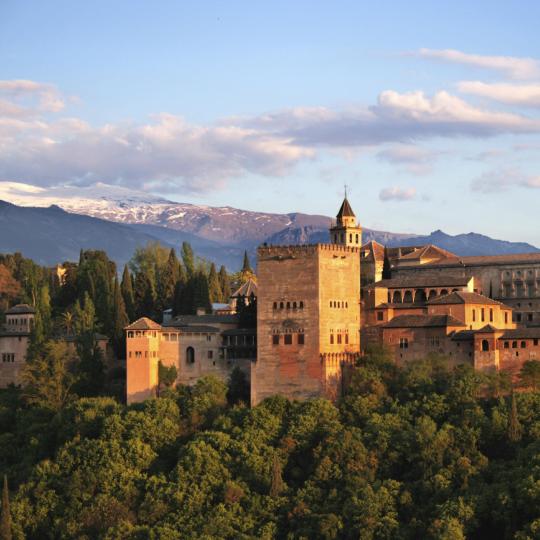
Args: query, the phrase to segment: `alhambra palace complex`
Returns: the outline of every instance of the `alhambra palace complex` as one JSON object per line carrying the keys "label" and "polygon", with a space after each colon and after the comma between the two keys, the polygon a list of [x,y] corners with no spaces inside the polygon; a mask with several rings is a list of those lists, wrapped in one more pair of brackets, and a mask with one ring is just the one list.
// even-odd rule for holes
{"label": "alhambra palace complex", "polygon": [[[346,197],[330,230],[330,244],[287,246],[262,246],[258,248],[257,278],[249,280],[233,295],[230,306],[216,306],[213,312],[172,318],[166,311],[162,325],[144,317],[127,326],[127,402],[132,403],[155,396],[158,386],[158,365],[175,366],[179,384],[192,384],[202,376],[213,374],[226,380],[237,365],[250,380],[252,405],[276,393],[295,399],[323,396],[333,399],[340,395],[347,380],[348,367],[371,345],[384,345],[391,350],[397,365],[421,359],[433,353],[443,356],[452,365],[467,363],[479,370],[506,370],[515,376],[525,361],[540,358],[540,253],[515,255],[459,257],[434,245],[387,248],[373,241],[362,246],[362,231]],[[0,386],[19,382],[18,373],[25,360],[33,311],[30,306],[20,305],[8,310],[6,324],[0,335]],[[257,299],[257,328],[241,328],[234,301],[240,297]],[[390,271],[391,278],[382,279]]]}

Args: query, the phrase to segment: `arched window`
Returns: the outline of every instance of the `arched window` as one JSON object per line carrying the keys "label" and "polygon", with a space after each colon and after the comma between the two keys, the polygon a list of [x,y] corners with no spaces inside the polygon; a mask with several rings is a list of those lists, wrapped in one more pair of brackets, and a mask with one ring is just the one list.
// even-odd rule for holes
{"label": "arched window", "polygon": [[186,362],[189,364],[193,364],[195,361],[195,353],[194,348],[190,346],[191,347],[187,347],[186,352]]}
{"label": "arched window", "polygon": [[525,341],[521,341],[521,348],[526,348],[526,343]]}
{"label": "arched window", "polygon": [[286,309],[290,309],[290,302],[287,302],[286,305]]}
{"label": "arched window", "polygon": [[276,310],[277,308],[277,302],[274,302],[273,305],[273,309]]}
{"label": "arched window", "polygon": [[489,351],[489,344],[488,340],[482,340],[482,351]]}
{"label": "arched window", "polygon": [[303,301],[300,301],[299,306],[300,309],[303,309],[304,308],[304,304]]}
{"label": "arched window", "polygon": [[356,234],[356,239],[355,237],[356,243],[357,245],[359,242],[359,236],[360,235]]}
{"label": "arched window", "polygon": [[447,295],[448,294],[448,290],[444,289],[442,289],[440,295],[441,293],[441,296]]}
{"label": "arched window", "polygon": [[393,297],[392,302],[395,303],[401,303],[402,301],[401,293],[400,291],[396,291],[393,293]]}
{"label": "arched window", "polygon": [[513,341],[512,344],[512,348],[517,348],[517,341]]}
{"label": "arched window", "polygon": [[280,307],[279,305],[280,309],[282,309],[284,308],[284,303],[282,302],[280,302]]}
{"label": "arched window", "polygon": [[352,239],[353,237],[352,232],[349,236],[349,241],[351,244],[353,240]]}
{"label": "arched window", "polygon": [[405,292],[403,300],[404,303],[412,303],[413,301],[412,293],[410,290]]}
{"label": "arched window", "polygon": [[294,301],[292,306],[294,311],[295,310],[297,309],[297,302]]}

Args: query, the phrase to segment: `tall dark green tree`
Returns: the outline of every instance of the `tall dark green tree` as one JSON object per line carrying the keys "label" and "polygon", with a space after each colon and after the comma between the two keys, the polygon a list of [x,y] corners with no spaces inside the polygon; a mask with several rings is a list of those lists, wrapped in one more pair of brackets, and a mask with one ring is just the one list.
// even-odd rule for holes
{"label": "tall dark green tree", "polygon": [[212,303],[217,302],[223,302],[223,297],[221,288],[216,268],[214,263],[212,263],[210,269],[208,276],[208,284],[210,300]]}
{"label": "tall dark green tree", "polygon": [[220,268],[218,276],[219,281],[221,290],[222,301],[227,303],[230,299],[231,294],[230,281],[228,274],[224,265],[223,264]]}
{"label": "tall dark green tree", "polygon": [[245,250],[244,254],[242,270],[241,271],[244,275],[244,273],[248,273],[252,274],[253,272],[249,259],[247,252],[247,250]]}
{"label": "tall dark green tree", "polygon": [[125,348],[124,329],[130,322],[127,315],[123,298],[120,290],[120,286],[116,277],[115,276],[114,284],[114,288],[112,308],[113,330],[112,340],[115,351],[120,358],[125,358]]}
{"label": "tall dark green tree", "polygon": [[165,308],[166,309],[173,307],[176,283],[179,281],[179,268],[180,266],[173,247],[170,251],[168,259],[166,263],[160,271],[157,282],[157,304],[158,310],[161,314]]}
{"label": "tall dark green tree", "polygon": [[208,279],[205,273],[200,269],[195,275],[192,281],[193,292],[192,313],[195,313],[199,309],[204,309],[208,314],[211,310],[211,305],[209,289]]}
{"label": "tall dark green tree", "polygon": [[155,307],[155,292],[153,288],[152,280],[146,272],[142,271],[135,275],[134,294],[136,318],[145,317],[153,318],[157,315],[154,313]]}
{"label": "tall dark green tree", "polygon": [[127,315],[130,321],[133,321],[135,317],[135,304],[132,279],[127,263],[124,268],[123,273],[121,284],[121,291],[123,298],[126,310]]}
{"label": "tall dark green tree", "polygon": [[385,245],[384,252],[384,257],[382,273],[382,279],[391,279],[392,272],[391,271],[391,265],[388,253],[388,249]]}
{"label": "tall dark green tree", "polygon": [[189,243],[184,241],[182,244],[181,255],[184,267],[185,267],[187,280],[194,276],[195,270],[195,258],[192,247]]}
{"label": "tall dark green tree", "polygon": [[279,458],[275,452],[273,457],[271,471],[271,475],[270,490],[269,495],[273,498],[277,497],[283,492],[284,486],[282,475],[282,467]]}
{"label": "tall dark green tree", "polygon": [[12,524],[10,506],[8,483],[6,474],[4,476],[3,482],[2,499],[2,503],[0,519],[0,540],[12,540]]}

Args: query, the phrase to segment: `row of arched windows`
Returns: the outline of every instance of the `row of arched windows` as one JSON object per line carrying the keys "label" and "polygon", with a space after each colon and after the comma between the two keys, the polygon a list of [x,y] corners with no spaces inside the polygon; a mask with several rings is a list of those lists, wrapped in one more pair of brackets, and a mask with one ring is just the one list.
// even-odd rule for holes
{"label": "row of arched windows", "polygon": [[332,299],[329,303],[329,307],[332,308],[348,308],[348,302],[344,301],[332,301]]}
{"label": "row of arched windows", "polygon": [[274,302],[273,305],[273,309],[276,310],[281,309],[279,310],[285,309],[289,310],[291,309],[295,310],[300,309],[304,309],[304,302],[302,301],[289,301],[285,302],[281,301],[279,302]]}

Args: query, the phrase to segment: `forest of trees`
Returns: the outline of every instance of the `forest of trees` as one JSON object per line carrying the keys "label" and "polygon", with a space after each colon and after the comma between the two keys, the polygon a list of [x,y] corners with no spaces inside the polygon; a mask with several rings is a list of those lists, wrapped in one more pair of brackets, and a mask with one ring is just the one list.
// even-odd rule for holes
{"label": "forest of trees", "polygon": [[126,406],[108,397],[68,398],[57,409],[44,402],[27,402],[23,390],[11,389],[0,392],[0,473],[7,478],[10,490],[5,492],[0,532],[9,528],[12,538],[143,539],[209,538],[246,539],[464,539],[538,539],[540,531],[540,394],[536,392],[501,393],[497,375],[483,376],[464,365],[448,372],[442,359],[434,357],[399,370],[381,349],[358,361],[347,393],[336,405],[321,398],[296,403],[277,396],[249,409],[217,379],[203,378],[194,387],[178,387],[144,403]]}

